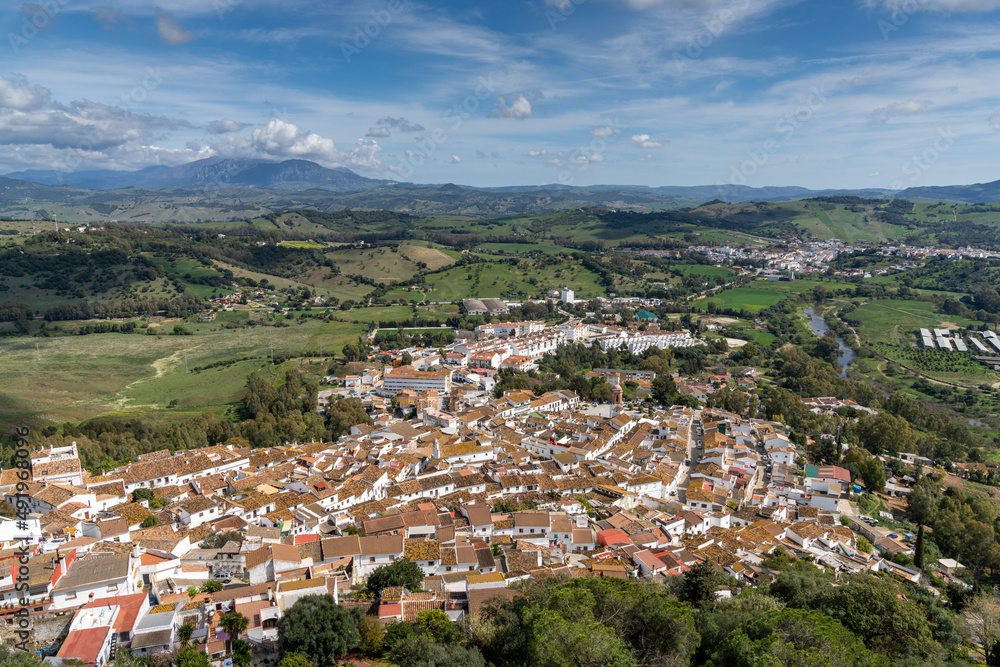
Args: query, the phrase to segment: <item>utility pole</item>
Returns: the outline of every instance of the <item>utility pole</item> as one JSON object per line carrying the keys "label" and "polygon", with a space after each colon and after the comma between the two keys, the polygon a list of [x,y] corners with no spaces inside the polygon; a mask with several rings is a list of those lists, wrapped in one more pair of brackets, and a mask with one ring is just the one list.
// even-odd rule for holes
{"label": "utility pole", "polygon": [[273,342],[270,343],[270,347],[271,365],[275,364],[274,363],[273,350]]}

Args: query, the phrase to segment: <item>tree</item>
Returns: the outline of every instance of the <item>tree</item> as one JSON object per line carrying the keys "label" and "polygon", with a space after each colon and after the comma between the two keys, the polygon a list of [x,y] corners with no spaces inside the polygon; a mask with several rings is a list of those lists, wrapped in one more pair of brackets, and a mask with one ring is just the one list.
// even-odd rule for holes
{"label": "tree", "polygon": [[190,586],[185,590],[191,600],[197,595],[198,595],[199,589],[194,586]]}
{"label": "tree", "polygon": [[250,644],[241,640],[235,640],[233,643],[233,662],[236,667],[249,667],[252,663],[252,652]]}
{"label": "tree", "polygon": [[545,667],[633,667],[638,664],[625,643],[618,639],[611,628],[595,620],[580,619],[568,620],[555,611],[544,610],[532,619],[532,640],[529,647],[532,658],[530,664]]}
{"label": "tree", "polygon": [[188,646],[180,651],[176,656],[174,660],[177,667],[212,667],[207,654],[193,646]]}
{"label": "tree", "polygon": [[862,667],[889,665],[884,658],[873,654],[849,631],[837,620],[816,612],[794,609],[785,609],[751,617],[741,623],[739,627],[726,636],[713,654],[709,665],[721,667],[744,666],[794,665],[802,667],[825,667],[830,665]]}
{"label": "tree", "polygon": [[924,527],[921,523],[918,528],[915,547],[914,560],[914,564],[918,569],[922,569],[924,566]]}
{"label": "tree", "polygon": [[221,617],[220,622],[224,630],[229,636],[227,643],[227,651],[231,651],[233,641],[239,638],[240,635],[247,630],[249,624],[249,620],[239,612],[234,611],[226,614]]}
{"label": "tree", "polygon": [[367,578],[367,588],[370,593],[377,596],[386,588],[400,586],[406,587],[411,591],[420,590],[423,583],[423,572],[419,566],[406,558],[402,558],[390,564],[377,567]]}
{"label": "tree", "polygon": [[218,581],[213,579],[205,582],[201,587],[201,592],[206,593],[214,593],[223,590],[224,587],[222,583]]}
{"label": "tree", "polygon": [[155,497],[153,492],[151,489],[143,488],[139,488],[133,491],[132,498],[132,502],[138,502],[141,500],[151,500]]}
{"label": "tree", "polygon": [[486,663],[479,649],[474,647],[466,648],[460,645],[445,645],[437,643],[429,635],[419,634],[413,634],[406,637],[394,645],[389,656],[392,662],[399,667],[485,667]]}
{"label": "tree", "polygon": [[43,664],[42,660],[35,654],[13,648],[0,641],[0,665],[7,667],[41,667]]}
{"label": "tree", "polygon": [[348,610],[336,604],[330,594],[305,596],[296,601],[282,616],[278,624],[278,649],[281,654],[292,652],[299,653],[320,667],[336,665],[338,659],[359,644],[359,623],[363,614],[361,610]]}
{"label": "tree", "polygon": [[676,384],[670,376],[665,374],[660,374],[653,380],[652,385],[651,397],[657,403],[661,405],[671,405],[676,401],[678,394]]}
{"label": "tree", "polygon": [[682,574],[679,599],[696,607],[701,607],[715,600],[715,592],[717,588],[715,573],[710,560],[705,560],[700,562],[688,572]]}
{"label": "tree", "polygon": [[154,515],[150,515],[144,519],[140,525],[144,529],[154,527],[158,524],[158,518]]}
{"label": "tree", "polygon": [[893,581],[868,575],[850,575],[842,578],[837,588],[825,588],[814,598],[810,606],[840,620],[847,629],[853,631],[870,649],[892,657],[915,656],[926,656],[931,642],[930,630],[926,617],[918,606],[905,598],[905,590]]}
{"label": "tree", "polygon": [[194,630],[194,626],[190,623],[185,623],[178,628],[178,639],[180,640],[182,647],[186,647],[190,640]]}
{"label": "tree", "polygon": [[362,620],[359,627],[359,641],[358,648],[363,654],[374,657],[381,653],[385,644],[385,628],[376,616],[366,615]]}
{"label": "tree", "polygon": [[281,660],[278,662],[277,667],[313,667],[313,663],[305,657],[298,653],[294,652],[289,652],[283,656]]}
{"label": "tree", "polygon": [[936,518],[939,504],[943,495],[937,482],[932,477],[924,476],[918,479],[908,497],[909,510],[914,522],[920,524],[932,524]]}

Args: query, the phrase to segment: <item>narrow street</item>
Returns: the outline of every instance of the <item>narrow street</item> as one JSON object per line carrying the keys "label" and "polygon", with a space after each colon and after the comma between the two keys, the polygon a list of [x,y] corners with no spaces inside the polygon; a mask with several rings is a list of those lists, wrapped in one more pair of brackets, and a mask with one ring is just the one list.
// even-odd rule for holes
{"label": "narrow street", "polygon": [[703,411],[699,409],[696,411],[689,430],[688,440],[686,452],[686,460],[690,462],[685,468],[682,480],[678,487],[677,496],[680,502],[686,503],[686,489],[690,483],[691,474],[694,468],[698,464],[696,458],[700,458],[701,452],[698,448],[703,442],[704,438],[702,416]]}

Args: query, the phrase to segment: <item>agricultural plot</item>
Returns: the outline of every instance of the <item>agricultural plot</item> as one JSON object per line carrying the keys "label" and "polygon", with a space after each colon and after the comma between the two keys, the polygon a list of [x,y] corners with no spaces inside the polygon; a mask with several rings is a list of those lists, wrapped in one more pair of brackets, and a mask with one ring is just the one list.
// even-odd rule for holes
{"label": "agricultural plot", "polygon": [[745,309],[750,312],[758,312],[772,306],[786,298],[787,294],[777,290],[773,290],[749,287],[739,287],[724,291],[717,295],[695,301],[695,305],[705,308],[709,302],[715,302],[719,308],[740,310]]}
{"label": "agricultural plot", "polygon": [[933,379],[959,384],[977,385],[984,382],[996,381],[996,373],[974,360],[971,355],[953,351],[920,349],[910,346],[892,345],[884,343],[875,343],[872,348],[880,354],[909,368],[924,374]]}
{"label": "agricultural plot", "polygon": [[938,313],[934,304],[929,302],[909,300],[877,299],[864,304],[850,314],[850,318],[861,322],[858,334],[864,343],[887,343],[895,345],[908,345],[914,342],[914,332],[920,328],[938,328],[951,329],[962,328],[977,324],[971,320],[957,316]]}
{"label": "agricultural plot", "polygon": [[359,249],[349,248],[337,250],[325,253],[326,257],[334,262],[341,274],[360,275],[373,280],[388,282],[410,279],[421,270],[415,261],[411,260],[402,252],[386,246]]}
{"label": "agricultural plot", "polygon": [[[10,339],[0,342],[0,421],[8,423],[17,418],[57,423],[116,410],[159,411],[176,398],[178,409],[222,411],[226,405],[237,399],[251,370],[277,378],[282,369],[270,365],[271,344],[276,357],[297,356],[318,350],[321,340],[325,354],[339,353],[343,345],[367,334],[367,324],[300,320],[280,328],[265,326],[227,330],[219,324],[183,324],[196,335],[99,334],[40,339],[37,354],[34,340]],[[177,322],[168,321],[156,328],[169,332]],[[189,372],[185,373],[185,355]]]}

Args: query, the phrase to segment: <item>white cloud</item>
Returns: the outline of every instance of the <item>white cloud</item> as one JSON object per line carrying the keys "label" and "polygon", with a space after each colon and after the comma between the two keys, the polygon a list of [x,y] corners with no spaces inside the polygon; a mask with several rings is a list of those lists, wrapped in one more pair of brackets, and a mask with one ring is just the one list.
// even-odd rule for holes
{"label": "white cloud", "polygon": [[922,113],[929,109],[932,103],[929,101],[918,101],[911,100],[904,102],[894,103],[887,106],[876,109],[869,115],[869,124],[883,124],[887,122],[892,118],[898,116],[908,116]]}
{"label": "white cloud", "polygon": [[0,76],[0,108],[11,109],[21,111],[27,111],[42,107],[49,101],[50,91],[44,87],[36,85],[33,87],[24,82],[17,82]]}
{"label": "white cloud", "polygon": [[278,158],[311,160],[331,166],[345,166],[381,169],[382,165],[375,155],[381,148],[373,139],[358,138],[354,149],[349,152],[338,149],[333,140],[302,129],[291,123],[278,119],[272,119],[266,126],[253,130],[249,142],[251,148],[264,155]]}
{"label": "white cloud", "polygon": [[373,137],[383,138],[391,136],[391,132],[388,128],[384,127],[371,127],[369,131],[366,136]]}
{"label": "white cloud", "polygon": [[222,134],[238,132],[248,125],[228,118],[221,119],[209,122],[206,127],[207,132],[211,134]]}
{"label": "white cloud", "polygon": [[599,138],[597,137],[605,138],[615,136],[620,134],[621,130],[610,126],[599,126],[590,130],[591,137]]}
{"label": "white cloud", "polygon": [[336,161],[338,153],[333,140],[302,129],[291,123],[278,119],[273,119],[264,127],[253,130],[250,141],[252,146],[260,152],[279,157],[323,160],[329,162]]}
{"label": "white cloud", "polygon": [[489,114],[493,117],[502,117],[522,119],[532,116],[532,107],[531,103],[524,94],[518,94],[516,98],[508,106],[503,96],[497,98],[494,110]]}
{"label": "white cloud", "polygon": [[641,162],[651,162],[653,157],[652,154],[647,154],[644,156],[639,158],[640,163]]}
{"label": "white cloud", "polygon": [[539,150],[529,150],[527,154],[530,157],[538,157],[546,155],[548,153],[547,149],[543,149]]}
{"label": "white cloud", "polygon": [[48,145],[54,148],[88,151],[99,151],[111,148],[151,142],[159,132],[189,127],[188,122],[158,116],[138,115],[121,108],[83,100],[64,105],[54,105],[48,108],[0,111],[0,145]]}
{"label": "white cloud", "polygon": [[663,140],[653,137],[648,134],[639,134],[631,136],[636,148],[647,149],[651,149],[662,148],[664,144]]}
{"label": "white cloud", "polygon": [[164,44],[171,45],[180,45],[189,42],[194,39],[194,33],[189,31],[185,31],[174,17],[162,11],[157,11],[156,16],[156,21],[160,39]]}
{"label": "white cloud", "polygon": [[454,164],[458,164],[462,162],[462,158],[456,154],[452,153],[450,157],[451,157],[451,162]]}

